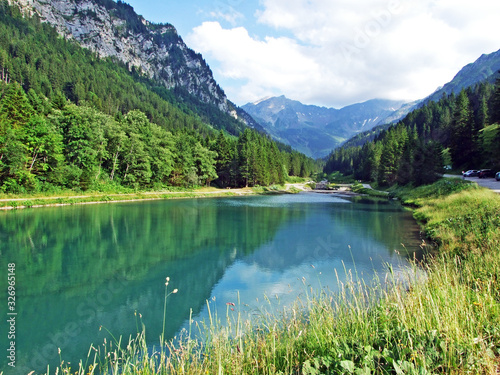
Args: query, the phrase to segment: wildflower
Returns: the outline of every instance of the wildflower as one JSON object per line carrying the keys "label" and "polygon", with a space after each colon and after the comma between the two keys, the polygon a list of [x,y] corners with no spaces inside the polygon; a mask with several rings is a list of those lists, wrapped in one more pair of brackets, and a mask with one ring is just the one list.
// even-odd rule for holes
{"label": "wildflower", "polygon": [[235,304],[231,302],[227,302],[226,305],[233,306],[235,306]]}
{"label": "wildflower", "polygon": [[178,290],[177,288],[173,290],[172,293],[175,294],[179,291]]}

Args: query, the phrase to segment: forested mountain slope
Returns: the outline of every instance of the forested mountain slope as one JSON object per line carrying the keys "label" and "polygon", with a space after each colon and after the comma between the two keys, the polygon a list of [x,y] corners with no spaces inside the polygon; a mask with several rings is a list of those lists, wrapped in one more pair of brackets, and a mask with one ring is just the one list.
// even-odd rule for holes
{"label": "forested mountain slope", "polygon": [[[474,86],[483,82],[488,82],[493,84],[500,75],[500,51],[489,54],[484,54],[474,62],[467,65],[460,70],[451,81],[447,83],[441,88],[422,100],[409,104],[410,108],[406,108],[407,111],[405,115],[409,113],[413,110],[419,108],[432,101],[437,101],[451,94],[458,94],[461,90]],[[361,132],[344,143],[343,147],[348,148],[354,146],[361,146],[367,142],[372,141],[377,134],[384,130],[388,129],[392,123],[404,117],[398,115],[394,118],[388,117],[383,124],[377,126],[370,130]]]}
{"label": "forested mountain slope", "polygon": [[81,47],[73,41],[62,38],[53,27],[36,18],[23,17],[17,8],[8,6],[4,0],[0,6],[0,191],[18,193],[37,191],[56,191],[61,188],[106,190],[127,187],[135,189],[201,185],[214,181],[220,186],[239,186],[261,184],[282,183],[287,175],[308,175],[314,167],[311,159],[280,146],[217,109],[213,118],[219,117],[218,127],[226,132],[213,130],[215,126],[206,122],[206,118],[195,113],[180,101],[173,91],[163,86],[155,86],[154,82],[135,71],[130,72],[125,65],[109,58],[103,60],[94,53]]}
{"label": "forested mountain slope", "polygon": [[[254,127],[259,126],[244,114],[242,110],[229,101],[220,87],[214,79],[212,72],[201,55],[187,47],[172,24],[153,24],[136,14],[131,6],[121,1],[105,0],[8,0],[11,4],[20,8],[25,15],[34,16],[56,28],[58,34],[93,52],[101,58],[110,57],[112,61],[119,62],[138,77],[146,78],[145,82],[166,99],[187,107],[217,128],[223,127],[235,135],[243,130],[245,124]],[[165,89],[174,96],[164,93]]]}
{"label": "forested mountain slope", "polygon": [[438,101],[443,97],[453,93],[458,94],[461,90],[484,81],[489,81],[490,83],[494,83],[498,72],[500,69],[500,50],[490,54],[484,54],[477,59],[476,61],[465,66],[459,71],[451,81],[425,99],[422,103],[426,103],[429,101]]}
{"label": "forested mountain slope", "polygon": [[362,146],[341,147],[331,154],[324,170],[327,174],[339,170],[346,174],[353,174],[356,179],[375,181],[382,185],[403,184],[412,183],[418,185],[432,182],[442,174],[444,165],[448,165],[456,169],[471,169],[490,168],[500,171],[500,79],[493,85],[487,81],[460,91],[457,95],[452,94],[436,102],[432,101],[412,112],[401,121],[376,135],[374,140],[367,142]]}

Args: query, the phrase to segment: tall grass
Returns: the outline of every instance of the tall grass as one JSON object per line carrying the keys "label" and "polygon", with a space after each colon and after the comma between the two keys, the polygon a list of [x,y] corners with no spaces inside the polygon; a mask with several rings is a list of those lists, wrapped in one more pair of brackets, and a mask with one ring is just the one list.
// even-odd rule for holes
{"label": "tall grass", "polygon": [[[415,264],[401,277],[388,269],[387,274],[377,276],[375,283],[366,283],[347,271],[344,276],[338,276],[339,292],[333,293],[325,289],[318,291],[309,290],[291,306],[285,307],[279,315],[263,312],[257,320],[242,320],[240,304],[228,305],[225,317],[219,317],[210,311],[209,322],[190,323],[189,331],[166,343],[167,350],[155,351],[148,348],[143,330],[125,345],[109,347],[104,353],[99,353],[89,366],[81,366],[78,373],[131,374],[456,374],[495,374],[499,373],[500,343],[500,242],[500,198],[492,192],[464,186],[460,183],[451,188],[441,181],[433,187],[427,187],[423,198],[413,195],[411,203],[419,207],[415,212],[425,231],[439,246],[439,252],[422,264]],[[425,278],[417,277],[423,268],[427,274]],[[192,328],[198,338],[192,336]],[[63,365],[60,370],[67,373]]]}

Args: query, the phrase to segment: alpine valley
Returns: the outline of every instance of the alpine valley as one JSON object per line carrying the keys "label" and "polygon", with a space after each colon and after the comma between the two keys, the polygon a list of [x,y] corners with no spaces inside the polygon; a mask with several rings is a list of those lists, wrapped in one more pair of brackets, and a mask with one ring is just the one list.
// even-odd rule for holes
{"label": "alpine valley", "polygon": [[[359,146],[365,142],[365,134],[372,139],[377,132],[402,119],[419,106],[487,79],[492,82],[500,65],[500,52],[483,56],[457,74],[454,80],[422,101],[412,102],[375,99],[338,109],[306,105],[283,96],[264,99],[239,107],[230,101],[215,80],[210,68],[201,55],[188,48],[172,24],[153,24],[137,14],[131,6],[121,1],[103,0],[9,0],[1,2],[3,35],[0,39],[0,82],[4,90],[2,110],[11,117],[6,123],[5,143],[0,145],[0,184],[5,192],[45,189],[53,185],[85,190],[107,179],[124,186],[137,187],[161,184],[186,186],[209,184],[214,181],[220,186],[262,185],[283,182],[286,175],[307,177],[317,169],[311,158],[325,158],[337,147],[353,139]],[[32,138],[41,141],[38,136],[29,135],[29,122],[40,122],[40,131],[53,143],[20,147]],[[169,140],[154,152],[148,131]],[[75,135],[73,127],[84,120],[90,123],[85,135]],[[11,123],[12,115],[26,104],[26,109],[15,123]],[[86,141],[87,151],[72,146]],[[111,129],[93,128],[100,121]],[[21,88],[8,91],[15,81]],[[159,164],[158,154],[163,154],[166,161]],[[144,148],[144,155],[130,157]],[[138,138],[141,144],[133,145]]]}
{"label": "alpine valley", "polygon": [[339,109],[320,107],[313,105],[306,105],[282,96],[262,99],[254,103],[249,103],[241,107],[249,114],[274,138],[309,156],[316,158],[322,158],[326,156],[335,148],[347,141],[353,144],[363,144],[365,139],[373,139],[373,135],[402,119],[412,111],[430,101],[437,101],[443,97],[452,94],[458,94],[461,90],[475,85],[484,81],[494,83],[500,69],[500,51],[489,54],[484,54],[474,62],[462,68],[452,80],[424,99],[410,102],[375,99],[355,104]]}
{"label": "alpine valley", "polygon": [[397,101],[376,99],[338,109],[321,107],[312,105],[305,105],[297,101],[288,99],[284,96],[267,98],[254,103],[245,104],[242,108],[254,118],[274,138],[313,158],[322,158],[328,155],[333,149],[360,132],[369,130],[378,125],[398,120],[408,113],[415,103],[406,103],[402,101]]}

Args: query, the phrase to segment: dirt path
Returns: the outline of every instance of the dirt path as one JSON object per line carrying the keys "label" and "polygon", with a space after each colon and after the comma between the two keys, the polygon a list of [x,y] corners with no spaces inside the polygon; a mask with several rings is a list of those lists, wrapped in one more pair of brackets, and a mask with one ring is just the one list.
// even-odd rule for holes
{"label": "dirt path", "polygon": [[12,202],[16,201],[39,200],[75,199],[100,198],[107,196],[112,197],[123,197],[141,195],[165,195],[188,194],[192,193],[193,194],[203,195],[208,194],[219,194],[229,192],[239,195],[243,195],[252,193],[251,189],[245,188],[239,189],[228,189],[226,190],[222,189],[215,191],[179,191],[175,192],[165,191],[159,191],[135,193],[109,194],[97,194],[85,195],[65,196],[35,197],[13,198],[6,198],[0,199],[0,202]]}
{"label": "dirt path", "polygon": [[[22,205],[16,205],[16,208],[26,208],[22,204],[29,201],[36,203],[29,207],[60,206],[75,204],[92,204],[113,202],[127,202],[143,200],[159,199],[163,199],[167,196],[175,197],[177,195],[182,198],[206,197],[211,195],[228,196],[242,196],[256,194],[260,193],[250,188],[218,189],[202,189],[198,190],[190,191],[178,191],[174,192],[166,191],[156,191],[136,193],[110,194],[106,194],[102,193],[98,194],[38,197],[32,196],[20,198],[1,198],[0,202],[18,202]],[[280,192],[287,191],[293,188],[302,191],[309,190],[305,183],[285,184],[285,189]],[[62,202],[64,203],[54,202],[57,200],[83,200],[70,203]],[[7,210],[15,208],[14,205],[1,207],[0,210]],[[108,200],[102,200],[107,197],[111,198]]]}

